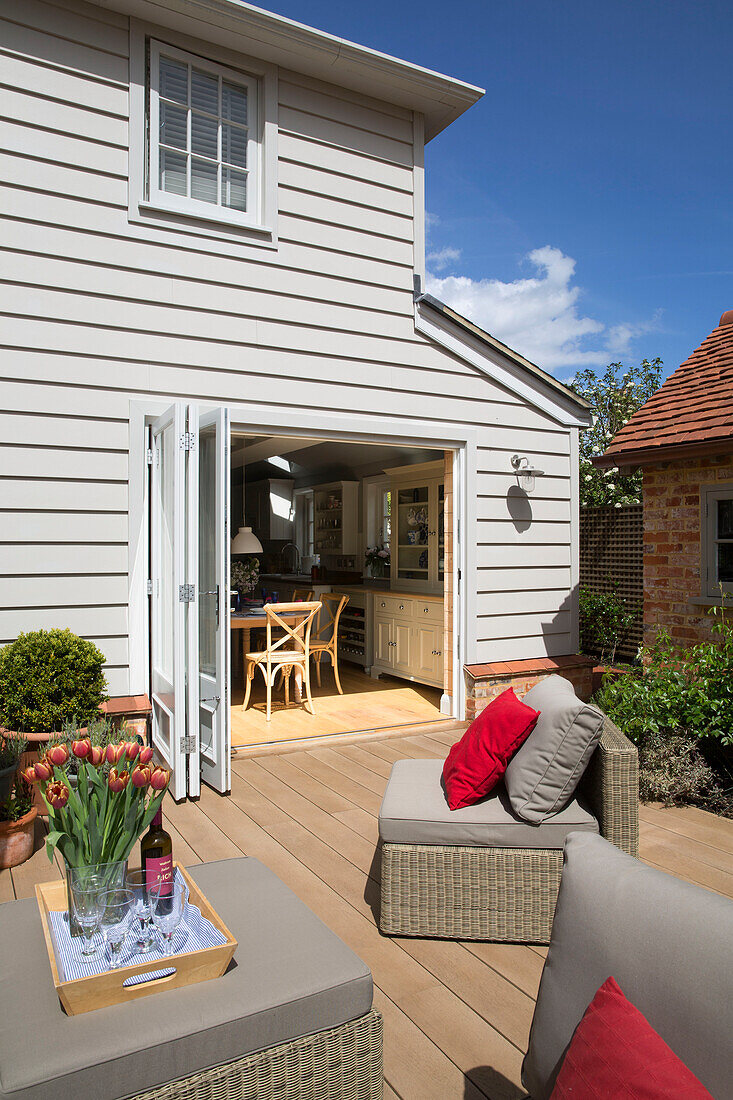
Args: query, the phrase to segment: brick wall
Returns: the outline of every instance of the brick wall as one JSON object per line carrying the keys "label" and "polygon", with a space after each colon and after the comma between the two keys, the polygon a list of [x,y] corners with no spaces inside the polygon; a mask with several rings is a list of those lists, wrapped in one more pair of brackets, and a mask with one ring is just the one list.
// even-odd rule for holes
{"label": "brick wall", "polygon": [[471,721],[499,694],[511,687],[520,698],[532,687],[541,680],[552,674],[559,674],[572,683],[579,698],[589,700],[592,693],[594,659],[582,656],[557,657],[464,666],[466,689],[466,720]]}
{"label": "brick wall", "polygon": [[690,604],[690,598],[701,595],[701,486],[733,478],[733,455],[654,464],[645,468],[643,474],[644,532],[644,645],[651,645],[660,627],[668,630],[677,644],[688,645],[709,637],[710,619],[705,607]]}

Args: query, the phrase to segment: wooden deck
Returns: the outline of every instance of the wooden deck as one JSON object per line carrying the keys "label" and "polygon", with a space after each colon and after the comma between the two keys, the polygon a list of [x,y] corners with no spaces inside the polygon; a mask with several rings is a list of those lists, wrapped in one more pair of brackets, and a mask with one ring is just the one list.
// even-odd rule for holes
{"label": "wooden deck", "polygon": [[[526,946],[383,938],[377,931],[375,913],[379,895],[379,864],[375,857],[378,808],[392,762],[403,757],[443,757],[457,734],[432,728],[429,732],[287,749],[235,760],[232,795],[226,799],[206,790],[198,803],[169,804],[167,816],[177,858],[187,864],[247,854],[262,860],[372,968],[376,1001],[385,1018],[385,1097],[407,1100],[498,1100],[521,1097],[520,1072],[545,950]],[[733,898],[733,822],[690,808],[672,810],[646,805],[642,810],[641,855],[647,863]],[[40,849],[28,863],[12,872],[0,872],[0,900],[32,895],[35,882],[60,874]]]}

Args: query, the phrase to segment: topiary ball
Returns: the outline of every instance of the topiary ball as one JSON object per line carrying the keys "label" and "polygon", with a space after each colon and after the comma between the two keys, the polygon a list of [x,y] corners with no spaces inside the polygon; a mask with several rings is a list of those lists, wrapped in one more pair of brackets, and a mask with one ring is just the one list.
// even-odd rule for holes
{"label": "topiary ball", "polygon": [[103,669],[106,657],[94,644],[81,638],[66,628],[24,633],[0,650],[0,724],[9,729],[32,733],[59,731],[64,723],[75,719],[80,726],[99,717],[99,706],[107,697],[107,684]]}

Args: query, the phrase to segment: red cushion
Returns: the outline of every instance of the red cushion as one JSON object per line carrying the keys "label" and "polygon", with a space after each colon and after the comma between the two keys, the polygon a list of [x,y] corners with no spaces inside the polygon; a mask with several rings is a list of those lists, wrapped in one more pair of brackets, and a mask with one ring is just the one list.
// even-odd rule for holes
{"label": "red cushion", "polygon": [[693,1074],[654,1030],[641,1012],[628,1001],[613,977],[609,977],[596,994],[576,1030],[562,1065],[550,1100],[647,1100],[712,1100],[711,1095]]}
{"label": "red cushion", "polygon": [[453,745],[444,764],[443,773],[448,803],[452,810],[473,804],[485,796],[502,778],[512,756],[527,738],[537,722],[540,713],[520,701],[511,688],[497,697],[477,716],[460,741]]}

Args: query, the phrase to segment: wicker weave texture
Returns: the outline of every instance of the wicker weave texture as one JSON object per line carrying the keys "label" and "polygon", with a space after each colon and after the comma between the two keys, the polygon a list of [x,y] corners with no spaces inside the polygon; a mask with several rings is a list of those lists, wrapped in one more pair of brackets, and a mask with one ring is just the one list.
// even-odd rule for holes
{"label": "wicker weave texture", "polygon": [[373,1011],[354,1021],[249,1055],[243,1058],[135,1095],[131,1100],[383,1100],[382,1040],[383,1028],[381,1014]]}
{"label": "wicker weave texture", "polygon": [[390,934],[514,942],[548,942],[562,870],[562,850],[461,847],[422,845],[384,844],[382,850],[382,901],[380,931]]}
{"label": "wicker weave texture", "polygon": [[[548,943],[562,871],[562,850],[387,844],[382,846],[382,870],[380,930],[386,934],[494,941]],[[602,736],[581,784],[581,793],[599,821],[600,834],[630,855],[638,856],[639,811],[638,794],[638,760],[636,748],[606,716]]]}

